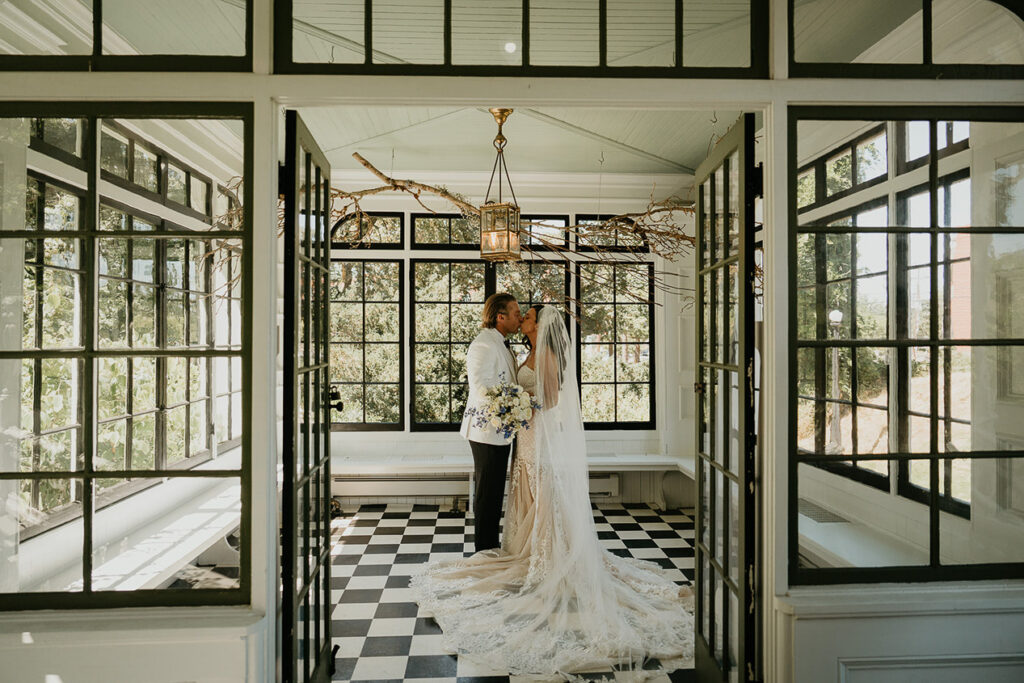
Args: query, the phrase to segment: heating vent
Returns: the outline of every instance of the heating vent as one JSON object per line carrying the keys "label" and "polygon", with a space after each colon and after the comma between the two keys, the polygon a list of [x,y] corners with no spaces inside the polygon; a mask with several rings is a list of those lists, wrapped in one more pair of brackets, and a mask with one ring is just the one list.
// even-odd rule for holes
{"label": "heating vent", "polygon": [[802,498],[798,500],[798,508],[799,514],[803,515],[818,523],[849,523],[849,520],[845,519],[834,513],[808,500]]}

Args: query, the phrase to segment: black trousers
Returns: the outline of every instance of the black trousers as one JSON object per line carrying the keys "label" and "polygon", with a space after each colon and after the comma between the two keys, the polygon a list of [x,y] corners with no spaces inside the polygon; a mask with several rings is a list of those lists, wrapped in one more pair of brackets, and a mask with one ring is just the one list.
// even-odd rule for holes
{"label": "black trousers", "polygon": [[508,468],[509,455],[512,449],[507,445],[501,446],[469,441],[474,461],[475,476],[474,523],[474,540],[476,552],[499,547],[499,529],[502,513],[502,505]]}

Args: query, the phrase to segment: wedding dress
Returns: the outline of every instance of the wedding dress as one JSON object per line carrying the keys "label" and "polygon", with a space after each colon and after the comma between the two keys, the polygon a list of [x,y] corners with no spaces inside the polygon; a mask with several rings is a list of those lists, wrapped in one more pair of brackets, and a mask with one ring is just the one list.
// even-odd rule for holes
{"label": "wedding dress", "polygon": [[610,665],[639,671],[645,658],[656,657],[668,664],[693,658],[693,620],[689,588],[679,588],[657,564],[615,555],[602,546],[595,529],[589,497],[589,483],[574,354],[560,311],[547,305],[539,314],[535,370],[523,365],[516,379],[542,403],[526,430],[520,430],[512,469],[501,549],[483,551],[470,557],[428,563],[409,582],[419,605],[434,616],[443,631],[443,645],[450,651],[488,662],[511,673],[573,677],[573,673]]}

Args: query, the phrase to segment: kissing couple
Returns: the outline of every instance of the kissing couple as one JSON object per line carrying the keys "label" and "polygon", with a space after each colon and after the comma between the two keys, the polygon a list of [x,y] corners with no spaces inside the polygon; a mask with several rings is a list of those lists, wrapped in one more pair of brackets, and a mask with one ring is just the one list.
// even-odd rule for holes
{"label": "kissing couple", "polygon": [[[475,553],[471,557],[429,562],[409,582],[419,605],[434,616],[442,631],[447,650],[515,675],[560,675],[571,679],[578,672],[609,666],[641,672],[645,658],[656,657],[666,665],[693,657],[693,621],[690,588],[677,586],[656,563],[618,556],[604,548],[596,534],[589,494],[589,476],[574,353],[565,322],[565,311],[552,305],[531,306],[523,316],[515,296],[498,292],[485,301],[481,331],[467,352],[469,396],[461,433],[470,443],[475,465]],[[488,422],[472,419],[484,405],[486,390],[505,383],[522,385],[540,406],[516,436],[508,439]],[[519,331],[525,336],[529,354],[520,365],[509,348],[507,338]],[[513,456],[504,531],[499,544],[499,527],[510,452]]]}

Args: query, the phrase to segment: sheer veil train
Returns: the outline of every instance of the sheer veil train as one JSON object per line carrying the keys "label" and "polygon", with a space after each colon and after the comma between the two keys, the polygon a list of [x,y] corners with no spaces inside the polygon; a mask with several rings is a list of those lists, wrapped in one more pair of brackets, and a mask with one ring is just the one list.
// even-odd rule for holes
{"label": "sheer veil train", "polygon": [[445,646],[459,654],[480,657],[515,674],[562,674],[571,679],[573,673],[611,664],[639,670],[645,657],[657,657],[667,663],[693,657],[693,624],[688,589],[676,586],[657,564],[615,555],[604,548],[597,537],[589,495],[589,479],[574,352],[560,309],[546,305],[539,314],[535,361],[536,395],[543,407],[535,413],[530,429],[521,433],[518,458],[532,459],[528,491],[510,491],[505,527],[506,538],[500,551],[484,551],[469,558],[430,563],[409,583],[422,607],[433,614],[443,631]]}

